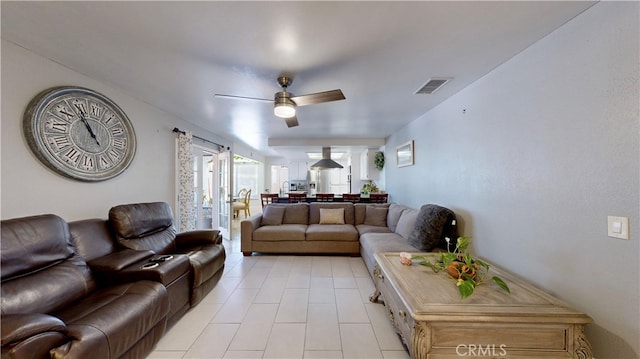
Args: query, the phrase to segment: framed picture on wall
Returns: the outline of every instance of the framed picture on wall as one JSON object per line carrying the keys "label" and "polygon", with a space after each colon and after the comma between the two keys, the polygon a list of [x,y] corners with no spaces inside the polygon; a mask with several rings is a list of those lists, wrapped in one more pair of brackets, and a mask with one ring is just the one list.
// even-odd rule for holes
{"label": "framed picture on wall", "polygon": [[396,148],[396,152],[397,166],[402,167],[414,165],[414,141],[412,140],[401,145]]}

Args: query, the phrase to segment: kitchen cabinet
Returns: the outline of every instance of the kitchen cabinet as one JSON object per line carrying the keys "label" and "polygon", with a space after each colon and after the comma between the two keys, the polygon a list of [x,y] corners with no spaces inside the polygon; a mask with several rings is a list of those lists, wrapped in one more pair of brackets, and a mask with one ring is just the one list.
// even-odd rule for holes
{"label": "kitchen cabinet", "polygon": [[375,163],[374,161],[377,150],[373,149],[369,149],[361,153],[360,160],[361,158],[360,165],[360,180],[378,180],[380,171],[375,167]]}
{"label": "kitchen cabinet", "polygon": [[311,163],[307,161],[291,161],[288,166],[289,168],[289,180],[307,180],[307,174]]}

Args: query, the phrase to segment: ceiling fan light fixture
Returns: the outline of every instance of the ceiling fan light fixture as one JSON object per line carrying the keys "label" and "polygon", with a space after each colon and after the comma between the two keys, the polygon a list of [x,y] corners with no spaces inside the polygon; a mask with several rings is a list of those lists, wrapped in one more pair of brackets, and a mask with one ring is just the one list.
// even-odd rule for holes
{"label": "ceiling fan light fixture", "polygon": [[283,98],[277,98],[275,104],[274,108],[274,112],[275,116],[282,118],[290,118],[296,116],[296,107],[294,102],[287,98],[281,97]]}

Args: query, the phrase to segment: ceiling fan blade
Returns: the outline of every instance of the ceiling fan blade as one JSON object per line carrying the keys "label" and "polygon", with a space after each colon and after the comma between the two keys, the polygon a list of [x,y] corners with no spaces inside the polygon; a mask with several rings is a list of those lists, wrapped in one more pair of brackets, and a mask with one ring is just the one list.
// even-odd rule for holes
{"label": "ceiling fan blade", "polygon": [[296,116],[289,118],[285,118],[285,121],[287,125],[289,128],[294,127],[299,125],[298,121]]}
{"label": "ceiling fan blade", "polygon": [[268,99],[249,97],[232,95],[218,94],[214,94],[214,97],[230,99],[250,100],[261,101],[269,102],[273,102],[273,99]]}
{"label": "ceiling fan blade", "polygon": [[346,99],[344,95],[340,89],[335,89],[337,90],[333,90],[304,95],[296,96],[290,98],[295,102],[297,106],[304,106],[308,105],[334,101]]}

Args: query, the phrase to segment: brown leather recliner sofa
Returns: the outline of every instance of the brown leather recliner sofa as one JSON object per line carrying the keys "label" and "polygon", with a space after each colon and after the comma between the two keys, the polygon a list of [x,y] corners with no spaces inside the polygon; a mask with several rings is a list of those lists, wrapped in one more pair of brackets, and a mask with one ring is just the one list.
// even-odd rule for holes
{"label": "brown leather recliner sofa", "polygon": [[2,333],[2,358],[132,358],[141,357],[149,352],[165,331],[169,309],[169,301],[167,291],[161,283],[153,281],[136,281],[115,285],[101,285],[84,259],[75,253],[68,224],[57,215],[43,215],[2,221],[1,253],[2,283],[1,289]]}
{"label": "brown leather recliner sofa", "polygon": [[130,204],[113,207],[109,212],[109,220],[115,233],[116,239],[121,247],[136,250],[150,250],[159,255],[176,254],[183,254],[187,256],[191,269],[191,283],[190,300],[191,306],[196,305],[213,288],[220,278],[223,272],[226,255],[222,242],[222,236],[218,230],[200,230],[177,233],[173,224],[173,217],[171,208],[167,203],[161,202]]}
{"label": "brown leather recliner sofa", "polygon": [[197,304],[215,285],[221,276],[224,266],[225,253],[219,232],[214,230],[193,231],[176,234],[169,204],[157,202],[125,205],[112,208],[109,219],[89,219],[68,223],[56,215],[34,216],[2,221],[2,273],[1,300],[2,318],[2,358],[144,358],[163,335],[167,327],[175,322],[191,307]]}

